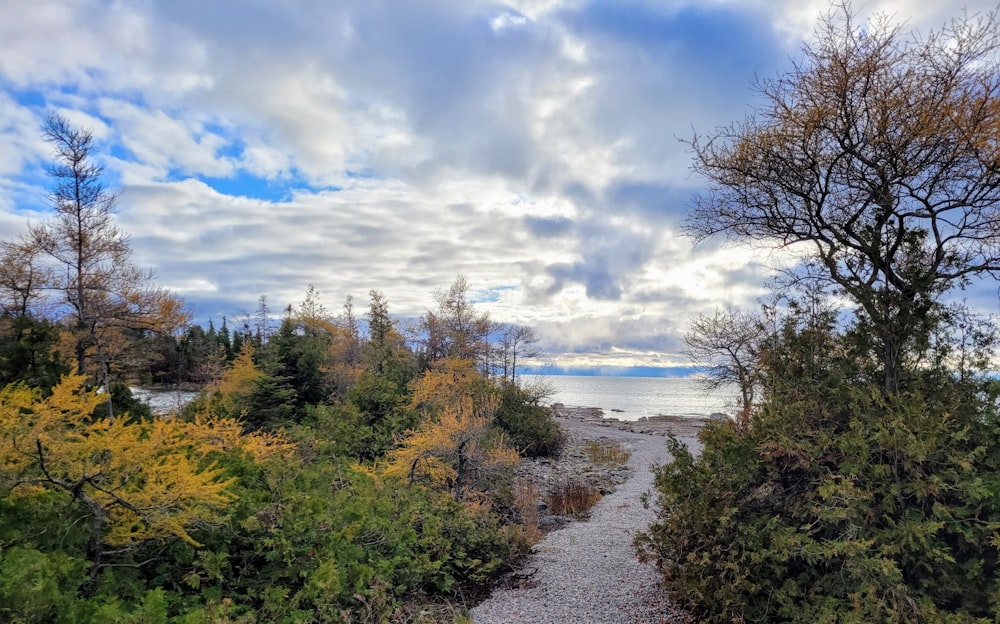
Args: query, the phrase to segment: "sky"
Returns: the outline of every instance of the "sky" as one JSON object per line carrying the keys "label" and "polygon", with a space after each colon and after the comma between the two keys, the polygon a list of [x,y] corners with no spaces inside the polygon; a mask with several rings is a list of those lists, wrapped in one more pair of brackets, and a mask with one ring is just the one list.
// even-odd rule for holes
{"label": "sky", "polygon": [[[137,0],[0,0],[0,238],[13,239],[47,216],[45,168],[52,158],[40,128],[53,112],[94,133],[109,185],[120,192],[117,218],[131,239],[136,264],[154,271],[158,283],[183,297],[200,323],[254,312],[262,294],[275,312],[302,301],[310,284],[328,309],[338,310],[349,295],[362,312],[372,288],[383,292],[394,315],[411,318],[434,306],[434,293],[465,275],[477,306],[499,322],[530,325],[541,337],[539,367],[595,371],[685,371],[690,364],[680,351],[690,319],[723,308],[755,308],[778,261],[766,252],[714,244],[697,247],[679,231],[685,212],[705,182],[690,172],[691,154],[684,140],[741,119],[758,103],[751,82],[787,71],[830,4],[812,0],[513,0],[498,3],[475,0]],[[952,0],[855,2],[860,17],[881,11],[923,33],[960,14]],[[991,0],[968,0],[970,13],[994,8]]]}

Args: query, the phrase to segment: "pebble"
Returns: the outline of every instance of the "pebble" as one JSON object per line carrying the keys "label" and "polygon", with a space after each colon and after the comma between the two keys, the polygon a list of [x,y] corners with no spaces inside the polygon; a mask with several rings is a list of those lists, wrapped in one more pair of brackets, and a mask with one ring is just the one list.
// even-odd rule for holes
{"label": "pebble", "polygon": [[[574,454],[573,446],[589,439],[614,439],[632,452],[626,471],[597,467],[593,477],[619,480],[617,487],[593,506],[588,520],[570,523],[547,534],[516,573],[526,580],[518,586],[496,590],[491,597],[470,611],[473,624],[666,624],[684,621],[684,614],[670,603],[661,585],[659,574],[653,565],[639,563],[632,544],[635,534],[646,529],[655,518],[655,509],[643,507],[640,498],[653,484],[652,466],[669,460],[663,435],[644,435],[561,418],[558,423],[571,435],[565,461],[555,462],[539,461],[523,468],[524,472],[544,480],[547,471],[552,470],[552,476],[594,469],[593,465]],[[696,453],[700,445],[695,437],[682,437]]]}

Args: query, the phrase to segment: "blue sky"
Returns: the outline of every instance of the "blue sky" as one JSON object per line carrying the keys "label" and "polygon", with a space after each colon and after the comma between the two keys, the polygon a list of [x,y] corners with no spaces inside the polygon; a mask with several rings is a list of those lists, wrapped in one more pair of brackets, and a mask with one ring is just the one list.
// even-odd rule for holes
{"label": "blue sky", "polygon": [[[722,307],[753,307],[776,263],[772,255],[731,247],[693,248],[677,231],[691,197],[704,182],[690,174],[690,154],[681,140],[742,118],[755,103],[750,81],[786,70],[828,3],[809,0],[513,0],[509,2],[425,0],[400,2],[289,0],[284,2],[159,0],[137,2],[5,0],[0,12],[0,238],[14,238],[46,214],[44,168],[50,154],[39,129],[48,112],[57,112],[97,135],[110,182],[121,191],[119,223],[132,237],[136,263],[154,270],[160,283],[183,296],[201,320],[250,312],[264,293],[276,310],[301,301],[311,283],[328,309],[337,310],[348,295],[364,306],[369,289],[383,290],[395,315],[416,315],[433,305],[433,293],[463,274],[494,320],[534,325],[542,338],[543,364],[566,369],[639,367],[684,369],[681,339],[692,316]],[[884,11],[923,33],[958,14],[948,0],[872,1],[856,6],[861,15]],[[976,0],[967,5],[972,12],[993,9],[993,2]]]}

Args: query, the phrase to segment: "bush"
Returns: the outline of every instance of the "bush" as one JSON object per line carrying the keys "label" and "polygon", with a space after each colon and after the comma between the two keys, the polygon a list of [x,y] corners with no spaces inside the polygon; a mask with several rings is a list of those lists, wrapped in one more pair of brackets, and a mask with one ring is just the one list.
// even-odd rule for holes
{"label": "bush", "polygon": [[244,509],[242,520],[200,538],[213,552],[199,554],[187,568],[187,575],[169,584],[180,590],[191,588],[191,621],[224,607],[235,616],[255,612],[260,622],[328,621],[332,622],[385,621],[414,602],[462,599],[482,591],[497,577],[511,556],[512,540],[489,511],[456,502],[447,494],[393,480],[378,480],[351,470],[343,461],[309,465],[296,473],[266,477],[273,498],[262,502],[255,510]]}
{"label": "bush", "polygon": [[676,600],[702,622],[974,622],[1000,618],[1000,564],[997,551],[1000,522],[1000,452],[995,415],[988,410],[989,401],[969,402],[970,390],[948,386],[886,397],[878,389],[837,383],[802,385],[797,399],[789,393],[764,405],[747,432],[739,432],[729,423],[712,423],[702,432],[703,452],[697,459],[673,437],[668,444],[674,459],[656,472],[659,520],[636,541],[641,555],[657,561]]}
{"label": "bush", "polygon": [[71,609],[76,597],[76,591],[83,584],[87,565],[85,561],[60,552],[49,554],[43,553],[31,547],[12,546],[0,552],[0,620],[12,622],[48,622],[65,621],[61,618]]}
{"label": "bush", "polygon": [[562,442],[558,425],[554,420],[549,408],[537,404],[529,394],[515,384],[507,383],[502,387],[500,395],[500,404],[496,414],[496,422],[509,436],[511,443],[523,456],[532,457],[554,456],[558,454]]}

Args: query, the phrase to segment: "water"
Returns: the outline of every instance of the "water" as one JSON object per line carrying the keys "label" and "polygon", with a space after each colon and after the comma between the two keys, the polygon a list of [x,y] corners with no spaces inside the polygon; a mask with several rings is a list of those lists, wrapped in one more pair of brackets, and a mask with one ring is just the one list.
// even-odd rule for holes
{"label": "water", "polygon": [[555,392],[545,400],[548,404],[561,403],[570,406],[594,407],[602,409],[605,416],[628,420],[637,420],[643,416],[672,415],[691,417],[707,417],[714,413],[732,413],[735,396],[732,391],[719,390],[709,393],[695,379],[687,378],[612,377],[608,376],[525,375],[523,381],[539,381],[551,387]]}
{"label": "water", "polygon": [[166,414],[180,412],[186,404],[195,398],[198,393],[187,391],[166,390],[131,387],[130,389],[134,397],[150,406],[152,413],[161,415]]}
{"label": "water", "polygon": [[[733,391],[706,392],[696,379],[682,378],[546,375],[524,375],[522,381],[530,383],[537,381],[546,384],[554,393],[544,401],[549,404],[560,403],[570,406],[596,407],[602,409],[605,416],[628,420],[637,420],[643,416],[674,415],[689,417],[706,417],[718,412],[732,414],[735,397]],[[197,393],[132,388],[133,395],[150,405],[154,413],[167,413],[179,411],[184,405],[195,397]]]}

